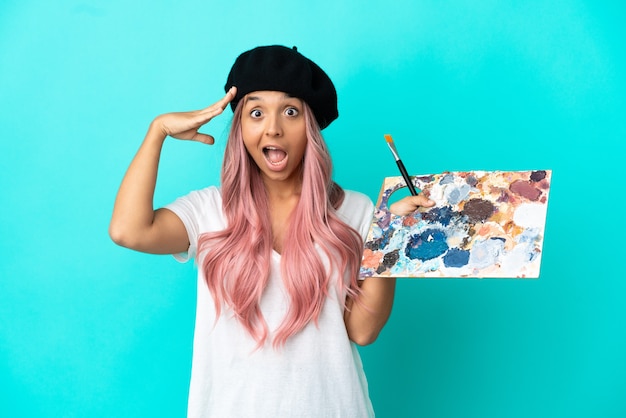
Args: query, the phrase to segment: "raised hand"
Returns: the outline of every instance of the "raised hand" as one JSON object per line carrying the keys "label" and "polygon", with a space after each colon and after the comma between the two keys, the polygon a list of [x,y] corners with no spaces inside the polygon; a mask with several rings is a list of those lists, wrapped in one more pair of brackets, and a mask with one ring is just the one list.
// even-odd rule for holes
{"label": "raised hand", "polygon": [[232,87],[225,95],[224,97],[215,103],[203,109],[186,112],[175,112],[159,115],[152,123],[153,127],[159,129],[164,135],[183,140],[190,140],[210,144],[214,144],[214,137],[210,135],[198,132],[201,127],[217,116],[221,114],[228,104],[232,101],[236,94],[236,87]]}
{"label": "raised hand", "polygon": [[154,119],[140,147],[132,161],[121,183],[115,202],[109,233],[114,242],[120,245],[140,251],[152,253],[178,253],[186,250],[189,244],[185,226],[179,218],[168,210],[154,210],[153,201],[159,161],[163,143],[167,135],[180,139],[197,141],[213,145],[214,140],[212,136],[200,133],[198,129],[222,112],[235,95],[236,90],[233,86],[222,99],[207,108],[195,111],[163,114]]}

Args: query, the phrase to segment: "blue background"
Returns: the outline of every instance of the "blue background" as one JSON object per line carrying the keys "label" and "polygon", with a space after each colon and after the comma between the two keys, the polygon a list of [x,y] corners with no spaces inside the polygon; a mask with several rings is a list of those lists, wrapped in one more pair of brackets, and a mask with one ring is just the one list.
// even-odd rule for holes
{"label": "blue background", "polygon": [[[260,44],[296,45],[330,74],[339,92],[340,118],[324,132],[334,158],[336,180],[346,188],[359,190],[376,199],[383,177],[399,175],[382,135],[391,133],[411,174],[478,169],[554,169],[541,276],[538,280],[419,279],[399,281],[393,315],[376,344],[361,349],[370,384],[371,396],[379,417],[626,417],[626,278],[624,265],[623,166],[626,131],[626,5],[616,1],[355,1],[154,1],[3,1],[0,7],[0,197],[0,417],[183,417],[186,407],[195,303],[194,264],[180,265],[170,257],[146,255],[116,247],[108,238],[107,227],[117,187],[152,118],[160,113],[200,108],[219,100],[228,70],[238,53]],[[220,142],[216,146],[169,141],[165,146],[155,201],[160,206],[191,190],[217,182],[229,113],[205,127]]]}

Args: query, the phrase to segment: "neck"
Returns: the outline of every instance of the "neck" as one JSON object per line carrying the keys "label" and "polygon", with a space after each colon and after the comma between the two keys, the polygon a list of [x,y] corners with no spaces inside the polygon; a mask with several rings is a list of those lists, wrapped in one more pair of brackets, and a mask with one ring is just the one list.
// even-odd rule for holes
{"label": "neck", "polygon": [[289,200],[295,198],[299,198],[301,193],[301,184],[296,185],[278,184],[280,185],[273,184],[269,184],[265,183],[268,197],[270,202],[277,201],[282,201]]}
{"label": "neck", "polygon": [[273,248],[277,253],[282,254],[285,235],[288,229],[290,222],[291,216],[297,206],[300,199],[302,182],[270,181],[266,180],[265,183],[268,199],[272,236],[272,244]]}
{"label": "neck", "polygon": [[283,180],[275,180],[264,177],[263,181],[270,201],[291,199],[291,198],[300,196],[302,188],[302,181],[300,177]]}

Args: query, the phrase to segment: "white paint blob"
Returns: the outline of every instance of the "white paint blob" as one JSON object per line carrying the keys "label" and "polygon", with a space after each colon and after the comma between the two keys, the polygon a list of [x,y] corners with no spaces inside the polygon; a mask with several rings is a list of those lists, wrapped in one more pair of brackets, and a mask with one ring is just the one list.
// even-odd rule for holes
{"label": "white paint blob", "polygon": [[542,228],[545,222],[547,207],[545,204],[535,203],[522,203],[515,211],[513,217],[514,224],[524,228]]}

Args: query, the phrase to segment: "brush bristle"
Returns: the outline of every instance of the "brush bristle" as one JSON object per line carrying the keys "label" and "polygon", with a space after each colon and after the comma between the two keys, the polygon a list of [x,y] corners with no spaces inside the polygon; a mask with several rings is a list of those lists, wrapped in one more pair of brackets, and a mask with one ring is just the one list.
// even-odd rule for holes
{"label": "brush bristle", "polygon": [[384,137],[386,141],[386,142],[391,143],[393,143],[393,140],[391,136],[392,135],[386,134],[385,133]]}

